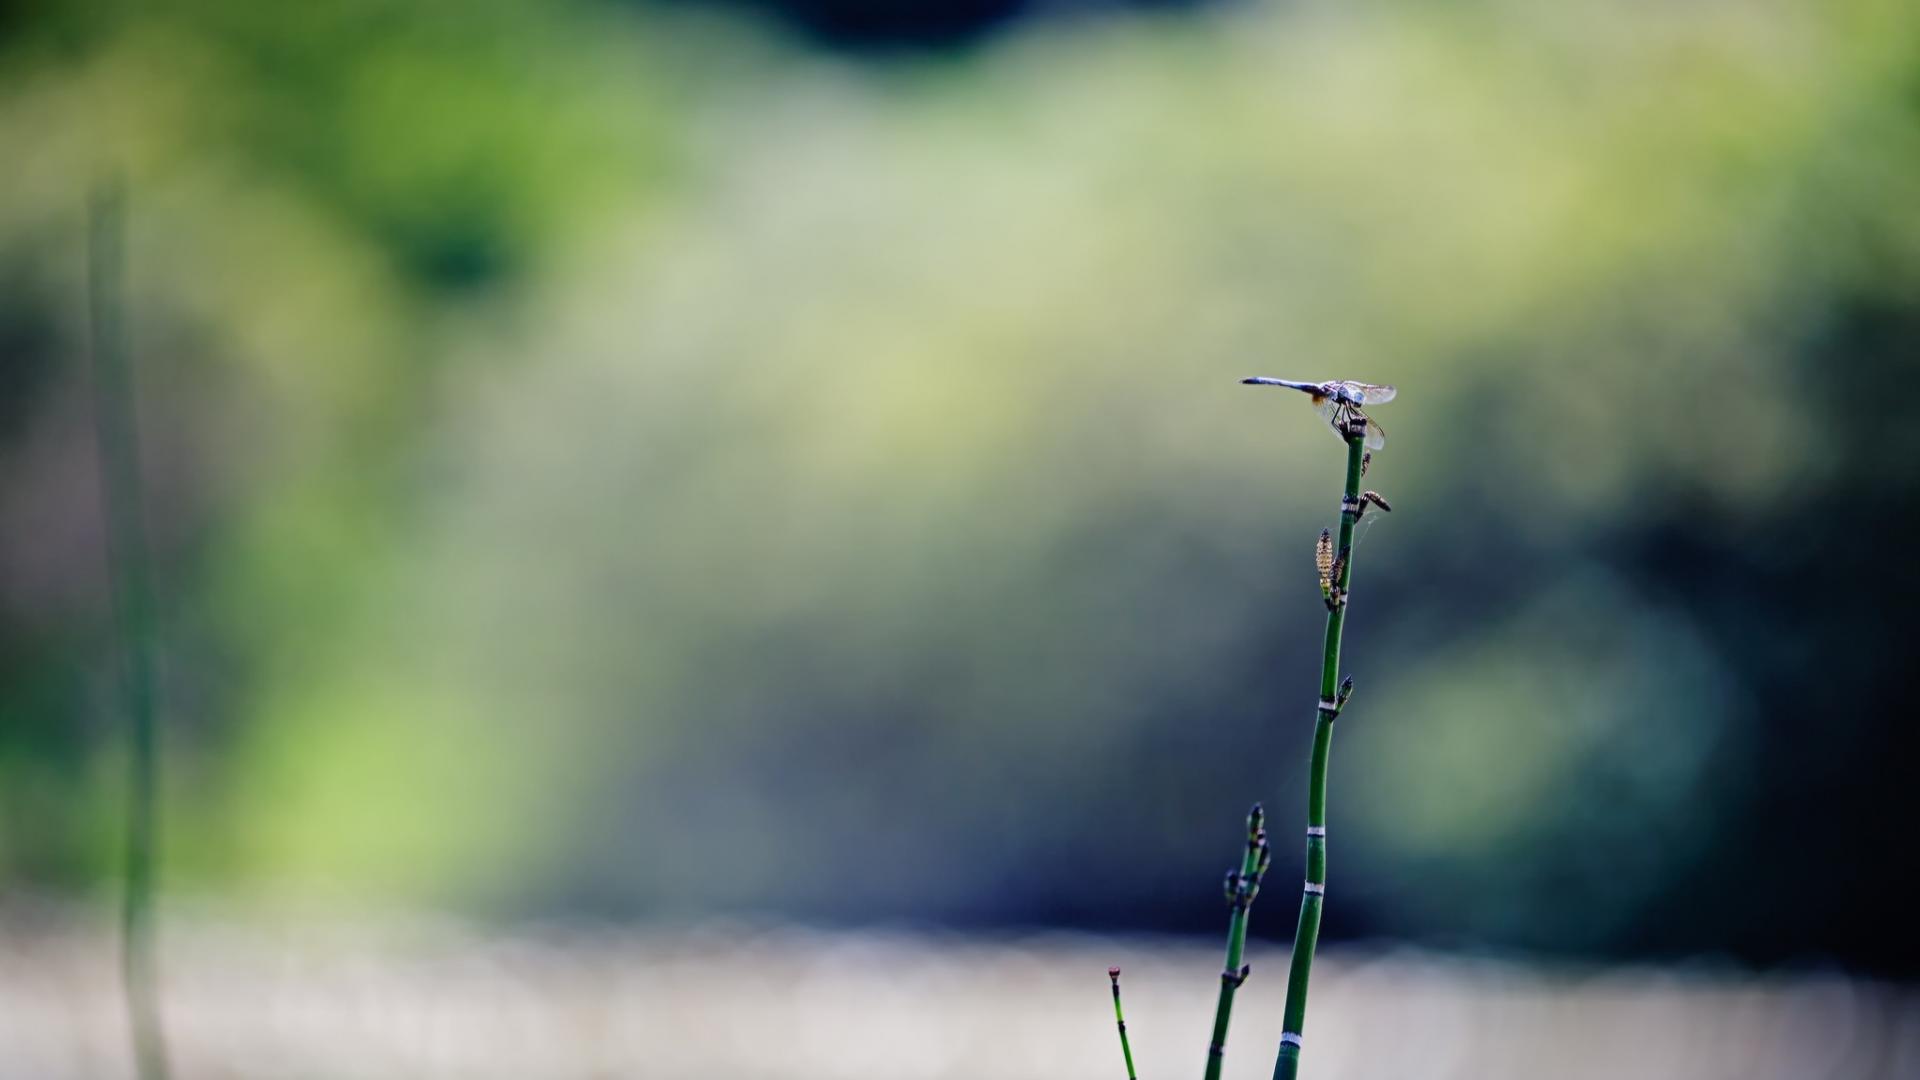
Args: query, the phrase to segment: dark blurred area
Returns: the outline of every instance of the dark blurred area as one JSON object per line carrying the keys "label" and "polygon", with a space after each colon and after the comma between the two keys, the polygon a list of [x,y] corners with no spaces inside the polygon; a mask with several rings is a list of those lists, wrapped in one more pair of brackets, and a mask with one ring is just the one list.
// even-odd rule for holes
{"label": "dark blurred area", "polygon": [[[975,40],[1044,5],[1027,0],[941,0],[907,5],[868,0],[720,0],[735,9],[774,16],[812,35],[820,43],[857,49],[948,46]],[[700,6],[697,0],[688,0],[690,6]]]}
{"label": "dark blurred area", "polygon": [[807,34],[817,44],[867,53],[962,46],[980,41],[1023,20],[1080,18],[1116,12],[1190,9],[1202,6],[1205,0],[943,0],[906,4],[875,0],[677,0],[693,9],[706,5],[767,14]]}
{"label": "dark blurred area", "polygon": [[[1248,373],[1397,383],[1369,480],[1395,507],[1362,523],[1345,661],[1360,687],[1335,739],[1328,937],[1613,962],[1711,959],[1920,977],[1911,661],[1920,584],[1920,422],[1909,386],[1920,343],[1920,15],[1907,4],[1266,4],[346,2],[299,10],[184,0],[142,7],[8,3],[0,19],[0,891],[83,901],[112,894],[125,803],[85,318],[85,192],[108,173],[128,182],[128,307],[163,673],[163,888],[258,909],[444,909],[477,918],[783,918],[822,925],[1218,932],[1218,883],[1250,801],[1291,822],[1302,804],[1322,618],[1309,552],[1338,500],[1340,450],[1304,404],[1235,385]],[[1294,914],[1283,897],[1255,912],[1255,935],[1287,940]]]}

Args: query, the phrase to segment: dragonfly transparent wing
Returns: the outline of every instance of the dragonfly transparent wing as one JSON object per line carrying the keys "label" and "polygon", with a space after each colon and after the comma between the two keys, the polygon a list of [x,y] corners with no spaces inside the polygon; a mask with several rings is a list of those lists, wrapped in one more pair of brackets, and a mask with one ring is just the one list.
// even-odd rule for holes
{"label": "dragonfly transparent wing", "polygon": [[1342,407],[1340,403],[1329,397],[1319,399],[1315,406],[1316,410],[1327,423],[1330,429],[1336,436],[1344,442],[1345,436],[1342,430]]}
{"label": "dragonfly transparent wing", "polygon": [[1377,405],[1392,401],[1397,394],[1397,389],[1390,385],[1379,385],[1356,382],[1350,382],[1346,384],[1360,399],[1363,405]]}
{"label": "dragonfly transparent wing", "polygon": [[1377,450],[1383,449],[1386,442],[1386,434],[1378,422],[1370,417],[1366,417],[1367,429],[1364,444],[1368,449]]}

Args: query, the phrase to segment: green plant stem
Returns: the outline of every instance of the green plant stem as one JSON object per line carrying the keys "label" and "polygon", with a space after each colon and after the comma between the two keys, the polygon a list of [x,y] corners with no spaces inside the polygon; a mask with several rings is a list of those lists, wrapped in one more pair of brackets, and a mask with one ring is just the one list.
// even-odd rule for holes
{"label": "green plant stem", "polygon": [[1134,1064],[1122,1008],[1121,995],[1119,983],[1120,968],[1114,967],[1109,969],[1116,1022],[1120,1043],[1126,1066],[1128,1080],[1137,1080]]}
{"label": "green plant stem", "polygon": [[1247,841],[1240,870],[1227,878],[1227,894],[1231,909],[1225,960],[1205,1071],[1205,1080],[1219,1080],[1223,1063],[1227,1036],[1235,994],[1250,970],[1242,962],[1251,905],[1258,892],[1260,883],[1270,860],[1266,837],[1263,808],[1257,802],[1250,811],[1247,821]]}
{"label": "green plant stem", "polygon": [[1294,943],[1283,1015],[1283,1034],[1273,1075],[1274,1080],[1292,1080],[1298,1075],[1310,973],[1321,922],[1326,876],[1326,783],[1333,723],[1338,713],[1339,663],[1347,594],[1352,574],[1352,539],[1358,515],[1364,430],[1347,433],[1347,465],[1337,544],[1341,566],[1336,583],[1338,600],[1329,611],[1326,625],[1321,681],[1309,775],[1305,884]]}
{"label": "green plant stem", "polygon": [[130,729],[129,787],[121,928],[122,977],[136,1072],[144,1080],[165,1080],[168,1070],[156,988],[152,912],[156,857],[158,771],[150,591],[135,409],[124,329],[123,274],[124,190],[116,178],[98,184],[89,206],[89,312],[97,444],[120,669],[119,681]]}

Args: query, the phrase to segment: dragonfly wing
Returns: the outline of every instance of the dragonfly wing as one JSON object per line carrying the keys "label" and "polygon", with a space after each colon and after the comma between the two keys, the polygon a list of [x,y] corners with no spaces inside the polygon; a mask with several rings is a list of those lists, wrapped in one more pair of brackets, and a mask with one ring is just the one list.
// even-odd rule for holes
{"label": "dragonfly wing", "polygon": [[1337,437],[1344,441],[1345,437],[1342,431],[1342,405],[1331,397],[1316,398],[1315,405],[1316,410],[1327,423],[1329,427]]}
{"label": "dragonfly wing", "polygon": [[1386,441],[1386,433],[1377,420],[1367,417],[1367,433],[1365,437],[1365,445],[1368,449],[1379,450],[1384,448]]}
{"label": "dragonfly wing", "polygon": [[1377,405],[1392,401],[1398,393],[1394,386],[1359,383],[1348,384],[1365,405]]}

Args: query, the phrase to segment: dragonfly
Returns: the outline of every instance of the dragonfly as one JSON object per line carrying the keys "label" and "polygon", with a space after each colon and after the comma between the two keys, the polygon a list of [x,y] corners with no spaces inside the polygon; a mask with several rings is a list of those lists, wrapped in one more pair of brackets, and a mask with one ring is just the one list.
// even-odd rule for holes
{"label": "dragonfly", "polygon": [[1345,441],[1350,424],[1356,419],[1366,424],[1365,447],[1377,450],[1384,448],[1386,437],[1384,430],[1362,410],[1362,406],[1378,405],[1392,401],[1398,392],[1395,387],[1348,380],[1308,382],[1256,376],[1242,379],[1243,384],[1287,387],[1310,394],[1313,405],[1338,437]]}

